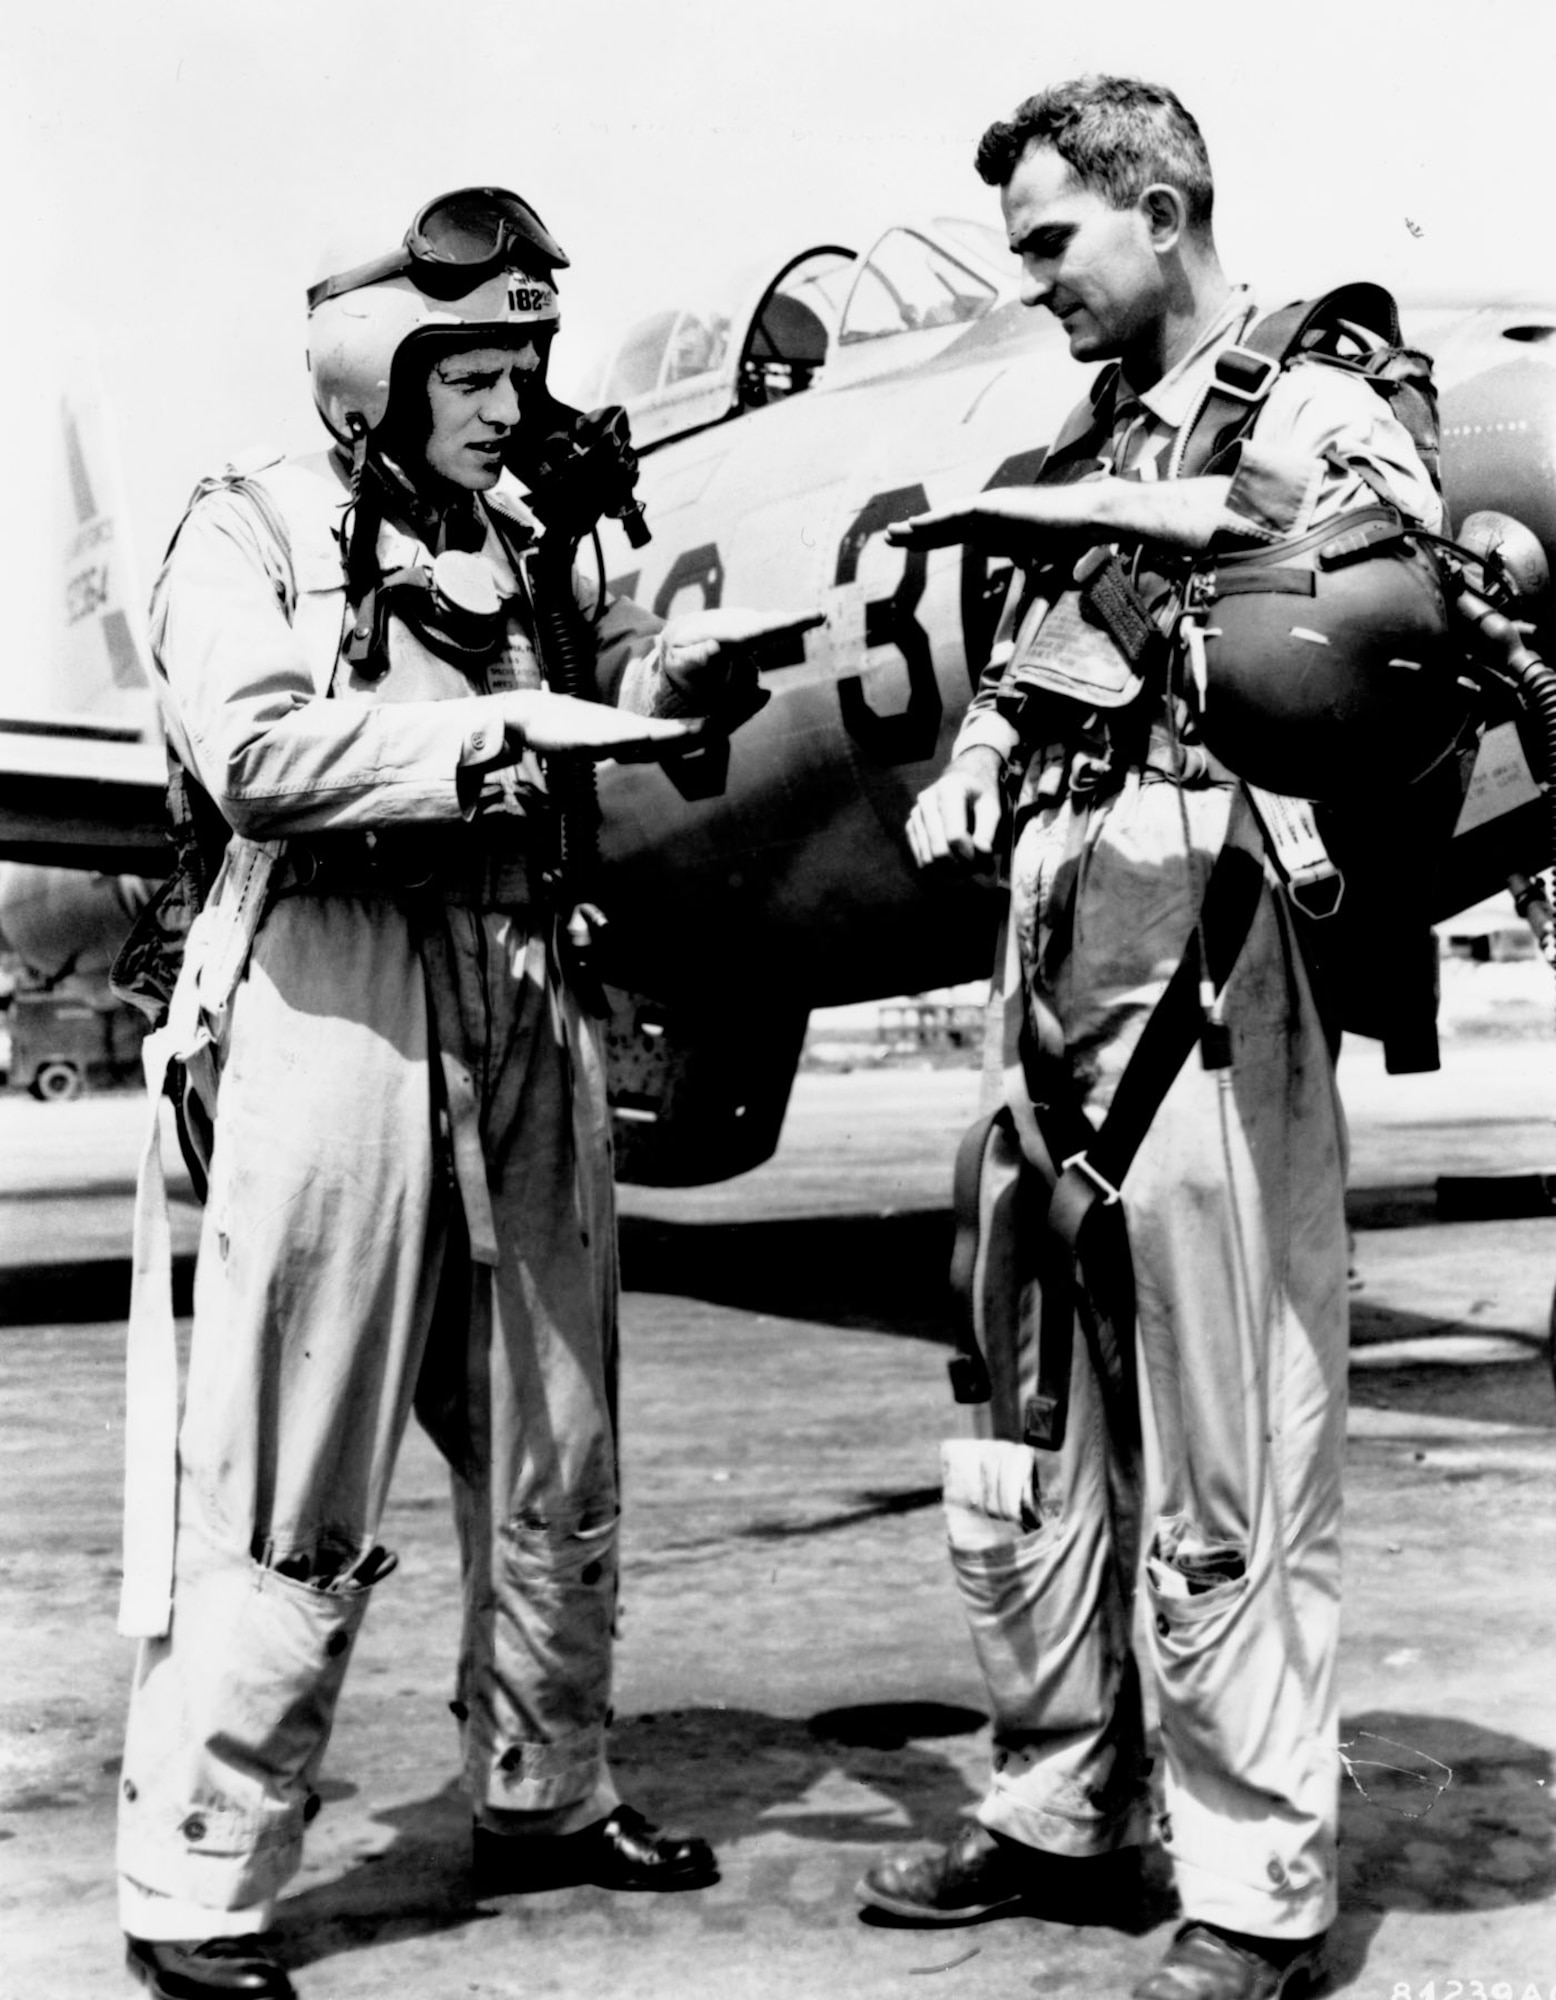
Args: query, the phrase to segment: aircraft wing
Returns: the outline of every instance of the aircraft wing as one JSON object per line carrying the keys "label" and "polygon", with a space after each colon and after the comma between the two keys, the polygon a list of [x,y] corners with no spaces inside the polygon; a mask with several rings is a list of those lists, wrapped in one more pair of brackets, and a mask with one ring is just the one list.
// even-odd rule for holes
{"label": "aircraft wing", "polygon": [[93,871],[113,875],[164,876],[173,862],[164,801],[165,761],[161,746],[132,728],[80,720],[0,719],[0,860]]}

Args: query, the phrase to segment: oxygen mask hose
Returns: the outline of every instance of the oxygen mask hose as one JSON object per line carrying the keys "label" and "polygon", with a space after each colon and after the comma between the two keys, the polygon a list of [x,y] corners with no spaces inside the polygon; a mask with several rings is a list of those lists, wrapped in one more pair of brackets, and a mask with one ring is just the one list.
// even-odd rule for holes
{"label": "oxygen mask hose", "polygon": [[1512,517],[1486,511],[1469,516],[1460,530],[1457,554],[1469,556],[1479,573],[1479,590],[1468,585],[1461,570],[1455,609],[1474,629],[1477,656],[1494,679],[1517,698],[1537,743],[1538,778],[1544,789],[1548,833],[1543,868],[1547,880],[1514,874],[1508,881],[1516,906],[1534,933],[1544,961],[1556,973],[1556,925],[1548,871],[1556,867],[1556,674],[1528,644],[1528,626],[1508,614],[1535,600],[1549,585],[1549,569],[1537,538]]}
{"label": "oxygen mask hose", "polygon": [[[650,538],[633,493],[638,467],[624,410],[614,406],[584,415],[548,395],[514,442],[508,461],[527,489],[529,506],[546,530],[538,544],[524,555],[523,567],[545,679],[552,690],[585,700],[595,699],[593,627],[574,596],[573,567],[578,545],[607,513],[621,520],[634,548]],[[601,1015],[607,1010],[593,961],[595,943],[607,920],[593,897],[598,874],[600,814],[595,760],[580,753],[553,753],[545,759],[548,785],[557,808],[558,828],[550,877],[555,906],[564,917],[563,940],[571,973],[589,1009]],[[605,586],[602,562],[598,606],[604,607]]]}
{"label": "oxygen mask hose", "polygon": [[[555,904],[563,919],[570,969],[591,1012],[607,1011],[592,962],[595,939],[607,921],[593,897],[598,871],[600,810],[595,762],[587,754],[554,752],[544,758],[548,787],[558,814],[549,872]],[[593,652],[589,626],[572,593],[572,549],[559,537],[560,545],[548,558],[544,541],[527,562],[537,643],[551,690],[583,700],[596,699],[591,670]]]}

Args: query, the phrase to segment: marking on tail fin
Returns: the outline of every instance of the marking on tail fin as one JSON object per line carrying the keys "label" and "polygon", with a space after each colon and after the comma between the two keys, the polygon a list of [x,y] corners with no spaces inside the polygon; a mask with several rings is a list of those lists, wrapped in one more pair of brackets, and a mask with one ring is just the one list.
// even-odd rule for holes
{"label": "marking on tail fin", "polygon": [[144,689],[146,683],[132,629],[124,611],[116,608],[104,612],[101,622],[103,637],[109,660],[114,684],[125,688]]}

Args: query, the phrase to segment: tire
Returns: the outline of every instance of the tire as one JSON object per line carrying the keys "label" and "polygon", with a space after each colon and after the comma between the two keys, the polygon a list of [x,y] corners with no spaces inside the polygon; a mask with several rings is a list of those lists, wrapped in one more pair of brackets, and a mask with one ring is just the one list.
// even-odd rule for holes
{"label": "tire", "polygon": [[1553,1296],[1548,1336],[1548,1354],[1551,1366],[1553,1378],[1553,1384],[1556,1384],[1556,1295]]}
{"label": "tire", "polygon": [[79,1067],[67,1061],[57,1059],[43,1063],[36,1071],[30,1086],[32,1094],[41,1101],[61,1102],[79,1097],[84,1092],[84,1079]]}

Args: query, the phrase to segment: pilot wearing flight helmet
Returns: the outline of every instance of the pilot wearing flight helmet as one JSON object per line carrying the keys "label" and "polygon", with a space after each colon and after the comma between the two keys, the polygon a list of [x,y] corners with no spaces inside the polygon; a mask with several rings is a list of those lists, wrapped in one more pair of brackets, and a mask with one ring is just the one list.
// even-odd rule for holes
{"label": "pilot wearing flight helmet", "polygon": [[483,1892],[582,1881],[681,1890],[715,1878],[707,1843],[663,1834],[617,1797],[605,1749],[617,1576],[616,1242],[601,1042],[576,970],[593,913],[566,908],[553,870],[556,758],[658,757],[676,749],[748,664],[730,619],[671,627],[561,571],[591,699],[543,685],[528,556],[545,542],[504,461],[542,414],[563,252],[530,206],[505,190],[478,187],[429,203],[395,251],[327,277],[309,292],[308,361],[329,450],[229,471],[199,487],[155,586],[151,625],[178,785],[227,840],[152,1055],[186,1081],[186,1122],[209,1173],[185,1408],[173,1454],[171,1323],[137,1307],[133,1328],[124,1629],[141,1637],[120,1787],[119,1873],[130,1969],[164,2000],[294,1992],[261,1935],[299,1856],[339,1690],[368,1601],[396,1560],[376,1539],[392,1467],[413,1404],[450,1463],[465,1587],[455,1711]]}

